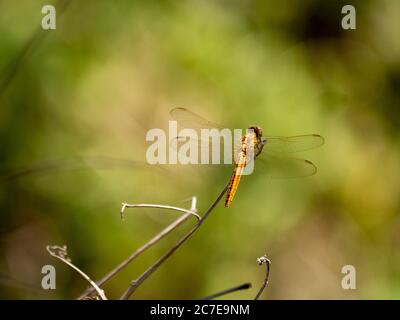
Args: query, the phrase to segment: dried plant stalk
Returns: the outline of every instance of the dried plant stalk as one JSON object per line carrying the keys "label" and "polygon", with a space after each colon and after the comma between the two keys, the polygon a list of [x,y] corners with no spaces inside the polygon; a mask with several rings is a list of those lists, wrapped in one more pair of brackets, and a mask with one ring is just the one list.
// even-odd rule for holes
{"label": "dried plant stalk", "polygon": [[[191,206],[190,210],[187,209],[168,206],[161,206],[164,209],[176,210],[177,211],[185,213],[177,219],[146,243],[135,251],[127,258],[118,265],[101,279],[102,280],[97,281],[97,285],[101,286],[112,278],[128,265],[132,261],[145,251],[153,246],[178,227],[185,222],[190,218],[194,216],[199,220],[200,217],[197,213],[197,199],[194,195],[191,200]],[[121,216],[123,215],[124,211],[127,207],[141,207],[160,208],[161,205],[151,205],[141,204],[137,205],[127,204],[123,203],[121,211]],[[85,292],[78,297],[78,299],[82,299],[96,290],[92,287],[89,287]]]}
{"label": "dried plant stalk", "polygon": [[94,281],[90,279],[90,277],[72,263],[70,258],[68,258],[67,250],[67,246],[60,247],[60,246],[53,245],[53,246],[47,245],[46,249],[49,253],[49,254],[65,263],[66,264],[76,271],[91,284],[94,289],[102,300],[108,300],[104,292]]}
{"label": "dried plant stalk", "polygon": [[266,274],[262,285],[255,298],[255,300],[258,300],[268,283],[270,270],[270,266],[271,262],[266,255],[260,256],[262,257],[257,258],[257,262],[260,266],[264,264],[266,265]]}

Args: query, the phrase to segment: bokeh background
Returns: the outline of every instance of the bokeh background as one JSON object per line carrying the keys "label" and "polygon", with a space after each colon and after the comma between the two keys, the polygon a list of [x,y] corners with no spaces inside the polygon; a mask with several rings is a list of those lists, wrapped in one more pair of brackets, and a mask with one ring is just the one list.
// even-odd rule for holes
{"label": "bokeh background", "polygon": [[[272,181],[256,174],[244,178],[231,208],[218,207],[191,239],[136,291],[132,299],[195,299],[248,281],[254,287],[225,297],[239,299],[253,299],[263,280],[265,269],[257,265],[256,258],[266,253],[272,262],[270,283],[262,297],[268,299],[400,298],[400,178],[399,126],[400,122],[400,2],[395,0],[330,1],[302,0],[280,1],[195,1],[25,1],[20,3],[4,0],[0,2],[0,209],[0,298],[74,299],[85,289],[87,284],[78,274],[48,254],[44,247],[49,244],[67,245],[71,260],[94,279],[100,278],[177,217],[176,213],[130,209],[122,222],[119,214],[121,202],[152,203],[187,206],[184,200],[196,194],[201,213],[214,200],[230,176],[230,166],[166,166],[159,168],[142,165],[147,145],[144,134],[151,128],[167,128],[170,108],[186,107],[210,120],[230,126],[258,124],[270,135],[322,134],[326,139],[325,146],[299,155],[316,162],[319,174],[305,179]],[[131,282],[170,247],[194,222],[189,222],[141,256],[104,286],[108,298],[118,298]],[[41,31],[42,5],[54,3],[57,10],[57,30]],[[57,290],[40,290],[42,265],[53,264],[57,271]],[[357,30],[343,30],[341,9],[344,4],[354,4],[357,14]],[[343,265],[352,265],[357,269],[356,290],[342,290]],[[97,157],[103,159],[98,163],[84,161]]]}

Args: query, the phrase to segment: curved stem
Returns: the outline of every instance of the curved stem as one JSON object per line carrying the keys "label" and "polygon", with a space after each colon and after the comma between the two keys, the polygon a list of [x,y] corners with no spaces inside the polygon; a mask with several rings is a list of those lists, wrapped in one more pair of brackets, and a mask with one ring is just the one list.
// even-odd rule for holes
{"label": "curved stem", "polygon": [[196,220],[200,220],[201,218],[195,211],[177,207],[165,205],[153,204],[131,204],[123,203],[122,205],[121,216],[126,208],[141,208],[145,207],[150,208],[154,208],[163,209],[172,210],[185,213],[192,215],[198,219]]}
{"label": "curved stem", "polygon": [[140,275],[138,278],[131,282],[130,286],[128,288],[123,294],[120,299],[123,300],[129,299],[129,298],[138,287],[154,272],[185,242],[201,225],[217,205],[220,201],[226,192],[229,186],[229,182],[223,189],[219,195],[216,199],[206,211],[201,218],[194,227],[187,232],[181,239],[177,241],[173,247],[169,250]]}
{"label": "curved stem", "polygon": [[49,254],[65,263],[66,264],[76,271],[85,279],[90,283],[93,288],[99,295],[102,300],[108,300],[104,292],[94,281],[90,279],[90,277],[72,263],[70,259],[67,256],[67,247],[52,246],[48,245],[46,249],[49,253]]}
{"label": "curved stem", "polygon": [[[160,206],[166,209],[176,210],[182,212],[186,213],[173,222],[150,240],[132,253],[132,254],[113,269],[102,278],[95,283],[100,286],[107,282],[128,265],[132,261],[145,251],[150,248],[182,224],[191,217],[195,216],[201,218],[196,212],[197,197],[193,196],[190,210],[174,207],[169,206],[138,204],[140,205],[128,205],[131,207],[139,207],[148,206],[153,207],[160,208]],[[95,291],[93,287],[89,287],[77,298],[82,299]],[[123,204],[121,211],[121,215],[122,215],[127,204]]]}
{"label": "curved stem", "polygon": [[268,283],[270,270],[270,266],[271,262],[270,261],[267,257],[266,255],[263,256],[258,258],[257,261],[260,266],[264,264],[266,265],[266,274],[262,285],[254,300],[258,300]]}

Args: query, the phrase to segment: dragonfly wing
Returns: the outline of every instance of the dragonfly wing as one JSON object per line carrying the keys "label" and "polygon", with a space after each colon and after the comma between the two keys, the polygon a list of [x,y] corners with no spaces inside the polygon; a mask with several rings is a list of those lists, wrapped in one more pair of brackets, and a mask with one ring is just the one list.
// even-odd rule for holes
{"label": "dragonfly wing", "polygon": [[175,108],[170,111],[170,114],[173,119],[177,121],[178,125],[183,128],[190,128],[195,130],[206,129],[211,129],[213,128],[220,129],[224,128],[221,125],[211,122],[197,114],[187,109],[178,107],[180,108]]}
{"label": "dragonfly wing", "polygon": [[282,136],[269,136],[265,137],[266,143],[264,148],[263,153],[272,154],[278,154],[291,153],[309,150],[320,146],[324,144],[324,139],[322,136],[315,134],[309,134],[311,135],[306,135],[290,136],[286,137]]}
{"label": "dragonfly wing", "polygon": [[303,159],[288,157],[282,157],[270,155],[263,154],[256,158],[254,171],[260,175],[265,175],[270,178],[275,179],[283,179],[298,178],[310,176],[316,174],[317,168],[311,161]]}
{"label": "dragonfly wing", "polygon": [[207,138],[183,136],[179,136],[171,139],[169,143],[170,143],[171,149],[177,150],[178,154],[182,154],[184,156],[188,156],[189,152],[191,155],[194,149],[195,151],[196,149],[198,162],[203,163],[202,159],[208,158],[209,159],[208,163],[211,164],[230,164],[234,163],[235,156],[241,148],[240,144],[236,143],[230,139],[226,140],[223,138],[216,137],[212,138]]}
{"label": "dragonfly wing", "polygon": [[[185,129],[193,129],[196,133],[194,137],[190,136],[185,136],[181,134],[177,137],[172,138],[170,142],[171,147],[179,150],[179,152],[186,152],[187,148],[181,147],[189,143],[201,153],[209,154],[210,162],[211,164],[212,154],[219,155],[220,163],[224,162],[225,157],[229,152],[233,160],[233,155],[232,150],[236,144],[232,137],[232,131],[218,124],[214,123],[187,109],[183,108],[175,108],[170,111],[171,117],[176,120],[180,128]],[[209,131],[205,132],[200,129],[208,129]],[[209,130],[211,129],[217,129],[215,130]]]}

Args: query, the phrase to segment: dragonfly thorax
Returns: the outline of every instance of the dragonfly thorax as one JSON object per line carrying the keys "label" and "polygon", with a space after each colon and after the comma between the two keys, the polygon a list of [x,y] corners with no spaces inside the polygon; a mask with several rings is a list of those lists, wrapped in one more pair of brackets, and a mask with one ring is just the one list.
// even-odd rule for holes
{"label": "dragonfly thorax", "polygon": [[258,126],[254,125],[248,128],[249,131],[250,129],[253,133],[254,132],[255,137],[254,150],[254,154],[256,158],[261,152],[263,148],[265,143],[265,139],[262,138],[262,128]]}

